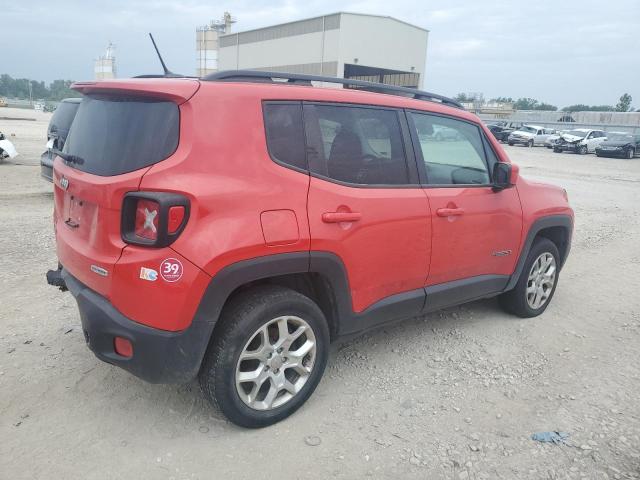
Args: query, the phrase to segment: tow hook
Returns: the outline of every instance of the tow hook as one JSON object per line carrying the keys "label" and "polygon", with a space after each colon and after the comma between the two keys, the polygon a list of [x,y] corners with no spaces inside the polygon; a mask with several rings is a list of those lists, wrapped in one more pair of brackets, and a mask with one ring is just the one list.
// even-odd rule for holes
{"label": "tow hook", "polygon": [[64,292],[68,290],[65,282],[61,275],[62,267],[59,263],[57,270],[49,270],[46,274],[47,284],[57,287]]}

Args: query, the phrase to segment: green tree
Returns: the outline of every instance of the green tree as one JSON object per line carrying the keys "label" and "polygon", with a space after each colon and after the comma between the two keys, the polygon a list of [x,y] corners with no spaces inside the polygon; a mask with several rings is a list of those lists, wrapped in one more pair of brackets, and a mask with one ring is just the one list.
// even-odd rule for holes
{"label": "green tree", "polygon": [[628,93],[624,93],[620,98],[618,103],[615,108],[616,111],[621,112],[627,112],[631,110],[631,106],[632,98]]}
{"label": "green tree", "polygon": [[459,102],[473,102],[474,100],[475,99],[471,96],[464,93],[458,93],[453,99]]}

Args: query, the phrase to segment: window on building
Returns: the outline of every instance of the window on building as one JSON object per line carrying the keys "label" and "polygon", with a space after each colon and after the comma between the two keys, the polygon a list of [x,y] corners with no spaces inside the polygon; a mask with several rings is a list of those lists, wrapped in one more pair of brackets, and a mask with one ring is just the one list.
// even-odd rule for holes
{"label": "window on building", "polygon": [[408,172],[398,116],[395,110],[360,107],[312,104],[305,106],[305,122],[309,168],[311,172],[342,182],[364,185],[396,185],[408,183]]}
{"label": "window on building", "polygon": [[452,118],[429,114],[411,113],[420,146],[421,154],[425,166],[428,183],[434,185],[467,184],[474,184],[485,185],[490,183],[490,178],[482,135],[478,127],[470,123]]}

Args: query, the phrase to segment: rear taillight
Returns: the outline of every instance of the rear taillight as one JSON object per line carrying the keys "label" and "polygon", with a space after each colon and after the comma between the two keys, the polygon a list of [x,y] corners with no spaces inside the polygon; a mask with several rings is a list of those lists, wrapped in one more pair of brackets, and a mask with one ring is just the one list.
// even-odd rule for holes
{"label": "rear taillight", "polygon": [[136,236],[156,241],[158,236],[159,216],[160,207],[158,203],[150,200],[143,200],[141,199],[137,201],[136,209],[135,226],[134,232]]}
{"label": "rear taillight", "polygon": [[122,211],[121,232],[123,240],[128,243],[153,247],[165,247],[171,244],[182,232],[188,220],[190,203],[188,199],[182,195],[164,192],[129,192],[124,198]]}

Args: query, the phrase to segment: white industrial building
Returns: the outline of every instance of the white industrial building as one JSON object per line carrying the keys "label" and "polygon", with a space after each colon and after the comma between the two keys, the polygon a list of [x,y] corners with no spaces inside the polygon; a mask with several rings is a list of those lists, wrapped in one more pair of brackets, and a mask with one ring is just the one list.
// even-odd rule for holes
{"label": "white industrial building", "polygon": [[428,36],[427,30],[391,17],[342,12],[248,31],[218,35],[217,70],[249,69],[330,76],[379,82],[387,84],[423,88],[424,81]]}

